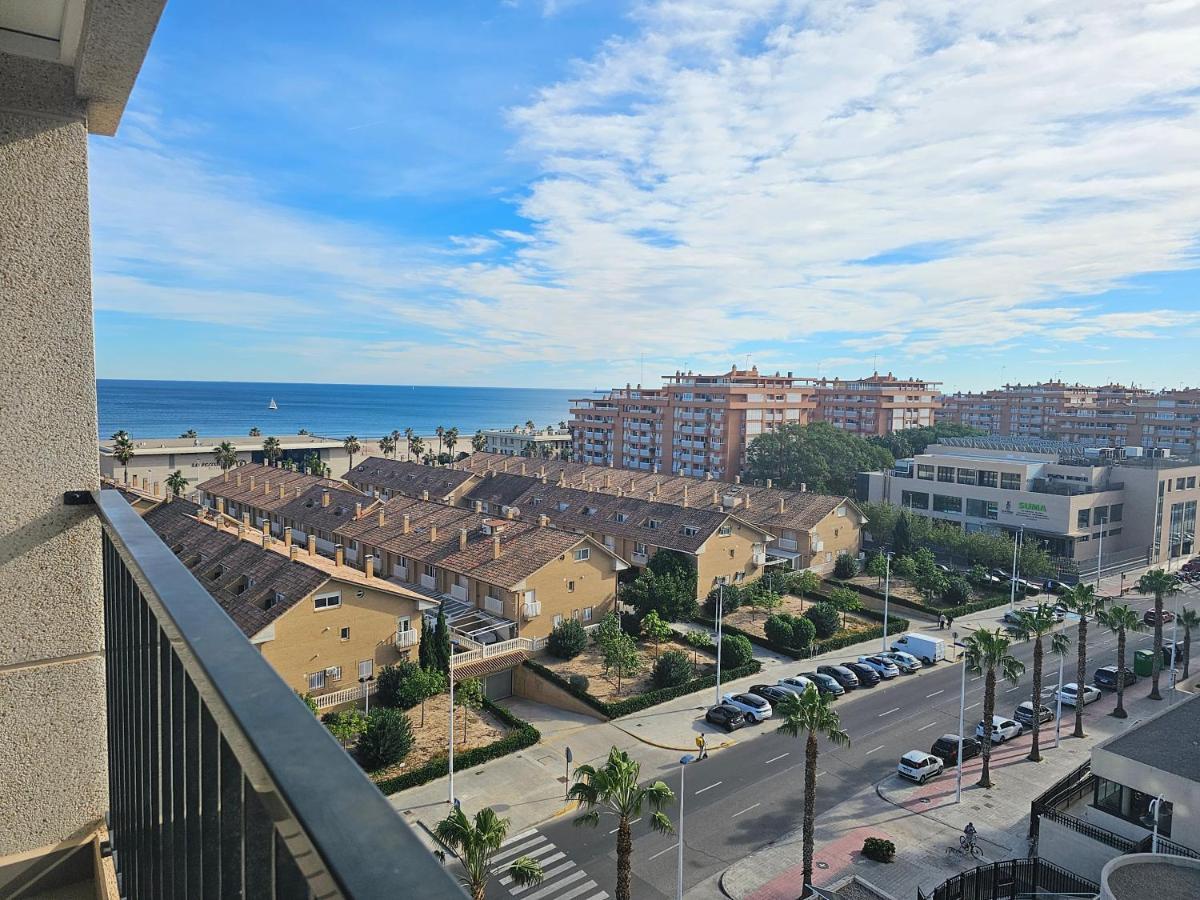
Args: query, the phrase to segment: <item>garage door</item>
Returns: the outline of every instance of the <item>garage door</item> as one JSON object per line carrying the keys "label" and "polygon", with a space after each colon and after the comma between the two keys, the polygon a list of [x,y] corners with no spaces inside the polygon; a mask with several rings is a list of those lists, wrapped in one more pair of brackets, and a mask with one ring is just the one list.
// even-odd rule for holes
{"label": "garage door", "polygon": [[487,698],[492,701],[497,701],[511,696],[513,692],[512,687],[512,681],[513,669],[507,670],[487,676],[484,685],[484,692]]}

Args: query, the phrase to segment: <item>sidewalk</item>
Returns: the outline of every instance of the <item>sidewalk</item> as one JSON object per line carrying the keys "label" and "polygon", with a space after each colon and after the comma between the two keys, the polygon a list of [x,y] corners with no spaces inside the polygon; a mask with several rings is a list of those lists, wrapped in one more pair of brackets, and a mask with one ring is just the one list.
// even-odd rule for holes
{"label": "sidewalk", "polygon": [[[815,832],[814,877],[817,887],[830,885],[853,873],[899,900],[915,897],[918,886],[928,891],[959,872],[990,862],[1029,855],[1027,836],[1031,801],[1053,783],[1087,760],[1092,747],[1105,738],[1125,730],[1163,708],[1163,701],[1126,697],[1129,718],[1122,720],[1107,715],[1115,705],[1115,695],[1109,694],[1085,710],[1086,739],[1070,738],[1072,712],[1065,710],[1061,748],[1053,749],[1053,726],[1042,734],[1042,763],[1026,760],[1031,740],[1029,734],[993,749],[991,761],[993,788],[987,791],[976,785],[983,760],[976,758],[964,764],[962,803],[955,804],[955,773],[952,769],[926,785],[915,785],[890,772],[872,787],[863,789],[817,819]],[[799,829],[726,869],[720,880],[721,891],[734,900],[789,900],[799,895],[802,882],[802,841]],[[862,842],[869,835],[894,841],[898,853],[891,864],[876,863],[861,857]],[[969,821],[976,826],[983,859],[971,859],[951,851]],[[713,896],[712,885],[704,884],[688,894],[695,899]]]}

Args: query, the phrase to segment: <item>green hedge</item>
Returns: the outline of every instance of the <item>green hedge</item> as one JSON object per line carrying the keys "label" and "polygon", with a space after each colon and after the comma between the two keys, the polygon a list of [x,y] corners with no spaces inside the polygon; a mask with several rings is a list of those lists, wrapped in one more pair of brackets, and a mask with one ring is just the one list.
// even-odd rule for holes
{"label": "green hedge", "polygon": [[[532,725],[518,718],[507,709],[497,705],[485,697],[482,706],[513,730],[495,742],[455,754],[455,771],[461,771],[530,747],[540,741],[540,732]],[[416,769],[376,782],[382,793],[391,794],[427,783],[449,773],[448,757],[442,756],[433,759]]]}
{"label": "green hedge", "polygon": [[942,615],[952,618],[957,618],[970,613],[991,609],[1009,603],[1010,597],[1006,595],[997,595],[990,598],[940,610]]}
{"label": "green hedge", "polygon": [[[813,642],[810,648],[801,649],[785,647],[763,637],[728,624],[723,624],[722,629],[725,633],[745,635],[751,642],[764,648],[796,660],[801,660],[825,653],[842,649],[860,642],[883,638],[882,614],[863,609],[855,611],[854,615],[861,615],[881,622],[879,626],[862,631],[844,634]],[[897,635],[910,629],[911,622],[903,617],[889,616],[888,627],[888,635]],[[715,621],[697,617],[694,621],[709,627],[715,627]]]}
{"label": "green hedge", "polygon": [[[527,660],[524,664],[533,671],[610,719],[621,717],[703,689],[716,686],[716,674],[693,679],[681,685],[651,691],[611,703],[603,701],[586,692],[577,689],[552,670],[533,660]],[[732,680],[754,674],[761,670],[761,663],[754,659],[749,665],[736,669],[727,670],[723,674],[723,680]]]}
{"label": "green hedge", "polygon": [[[888,604],[896,604],[922,612],[934,617],[941,615],[956,618],[968,613],[986,610],[1009,602],[1009,594],[996,594],[983,599],[952,607],[936,607],[891,593]],[[876,589],[859,585],[846,585],[863,594],[884,600],[884,593]],[[860,609],[859,613],[870,616],[873,611]],[[881,614],[875,613],[877,617],[881,620]]]}

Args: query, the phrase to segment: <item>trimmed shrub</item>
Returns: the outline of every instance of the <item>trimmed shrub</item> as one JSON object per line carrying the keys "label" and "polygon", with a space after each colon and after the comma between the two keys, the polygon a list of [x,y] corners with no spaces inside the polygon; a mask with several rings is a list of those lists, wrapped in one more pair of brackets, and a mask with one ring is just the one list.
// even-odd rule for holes
{"label": "trimmed shrub", "polygon": [[800,649],[806,648],[814,641],[816,634],[816,629],[814,623],[806,617],[792,617],[793,646]]}
{"label": "trimmed shrub", "polygon": [[883,863],[889,863],[893,861],[896,847],[892,841],[874,837],[869,837],[864,840],[862,853],[866,858]]}
{"label": "trimmed shrub", "polygon": [[642,617],[635,612],[622,612],[620,615],[620,630],[636,640],[640,638],[642,630]]}
{"label": "trimmed shrub", "polygon": [[[722,607],[725,614],[729,614],[739,608],[745,601],[745,593],[743,589],[733,584],[723,585],[723,592]],[[704,600],[703,607],[704,614],[710,618],[715,618],[717,601],[720,587],[713,587]]]}
{"label": "trimmed shrub", "polygon": [[687,655],[682,650],[668,650],[661,655],[654,667],[652,675],[652,683],[656,689],[674,687],[688,682],[694,675],[692,664]]}
{"label": "trimmed shrub", "polygon": [[829,638],[839,629],[841,618],[838,609],[829,603],[817,603],[805,611],[804,615],[814,626],[816,636],[821,639]]}
{"label": "trimmed shrub", "polygon": [[971,598],[971,587],[966,578],[956,576],[948,578],[946,587],[941,596],[942,601],[955,605],[960,605],[969,602]]}
{"label": "trimmed shrub", "polygon": [[843,552],[838,555],[835,561],[833,573],[835,578],[845,581],[855,577],[859,571],[857,560],[848,553]]}
{"label": "trimmed shrub", "polygon": [[349,708],[343,711],[328,713],[322,717],[322,721],[333,736],[346,748],[362,734],[367,724],[367,716],[360,710],[356,708]]}
{"label": "trimmed shrub", "polygon": [[726,634],[722,636],[721,653],[721,670],[743,668],[753,661],[753,648],[748,638],[741,634]]}
{"label": "trimmed shrub", "polygon": [[372,712],[368,718],[367,724],[358,741],[357,751],[364,767],[368,770],[378,770],[392,765],[403,759],[412,748],[413,738],[411,724],[406,714],[399,710],[384,707]]}
{"label": "trimmed shrub", "polygon": [[784,615],[771,615],[766,620],[763,627],[766,637],[773,642],[787,646],[794,646],[792,624],[784,618]]}
{"label": "trimmed shrub", "polygon": [[547,639],[546,649],[551,655],[564,660],[573,658],[583,651],[587,645],[588,637],[581,622],[573,618],[566,619],[551,631]]}
{"label": "trimmed shrub", "polygon": [[375,698],[378,703],[383,706],[407,709],[415,706],[419,699],[414,702],[406,702],[410,699],[403,695],[403,685],[419,667],[410,661],[404,660],[395,665],[381,668],[376,678],[376,691]]}
{"label": "trimmed shrub", "polygon": [[572,673],[568,678],[569,685],[576,691],[586,692],[590,684],[588,677],[578,673]]}
{"label": "trimmed shrub", "polygon": [[789,647],[801,649],[806,648],[811,642],[815,635],[815,627],[809,619],[785,613],[769,617],[764,625],[764,631],[768,639],[774,643]]}

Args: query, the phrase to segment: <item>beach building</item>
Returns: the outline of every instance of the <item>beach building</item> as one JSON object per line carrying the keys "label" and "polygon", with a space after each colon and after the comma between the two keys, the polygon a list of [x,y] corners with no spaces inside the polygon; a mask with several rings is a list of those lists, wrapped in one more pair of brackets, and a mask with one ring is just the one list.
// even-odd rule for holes
{"label": "beach building", "polygon": [[570,453],[572,446],[572,437],[569,429],[557,429],[549,427],[542,429],[531,429],[521,427],[512,429],[485,429],[481,431],[486,442],[482,452],[512,456],[521,456],[531,458],[556,458],[561,456],[564,451]]}
{"label": "beach building", "polygon": [[[168,475],[178,470],[194,484],[222,471],[213,452],[222,442],[229,442],[234,448],[240,465],[267,463],[263,448],[264,437],[133,438],[133,456],[126,468],[113,455],[113,442],[110,438],[99,442],[101,476],[117,482],[125,482],[127,467],[129,480],[137,479],[138,484],[163,483]],[[349,468],[349,457],[340,440],[304,435],[277,436],[282,453],[279,462],[290,461],[299,469],[315,453],[327,467],[331,477],[341,478]]]}

